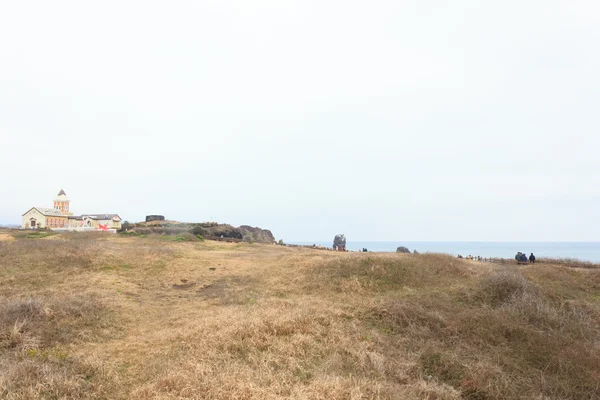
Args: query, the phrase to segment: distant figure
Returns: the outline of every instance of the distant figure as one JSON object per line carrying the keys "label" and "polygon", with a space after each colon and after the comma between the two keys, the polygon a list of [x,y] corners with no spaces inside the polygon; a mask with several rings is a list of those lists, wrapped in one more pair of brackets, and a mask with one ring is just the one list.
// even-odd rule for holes
{"label": "distant figure", "polygon": [[520,252],[518,252],[515,256],[515,260],[519,262],[520,260],[521,262],[521,257],[522,253]]}
{"label": "distant figure", "polygon": [[363,248],[363,252],[368,252],[368,249],[367,248]]}
{"label": "distant figure", "polygon": [[536,258],[532,252],[531,255],[529,257],[529,262],[531,263],[535,263]]}
{"label": "distant figure", "polygon": [[522,253],[521,256],[521,260],[519,261],[526,263],[527,263],[528,259],[525,253]]}
{"label": "distant figure", "polygon": [[463,259],[463,256],[459,254],[457,258],[459,259]]}

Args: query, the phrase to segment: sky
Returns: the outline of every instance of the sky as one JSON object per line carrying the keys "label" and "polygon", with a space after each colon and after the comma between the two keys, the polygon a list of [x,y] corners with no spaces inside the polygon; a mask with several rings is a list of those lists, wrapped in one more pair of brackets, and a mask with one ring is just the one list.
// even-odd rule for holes
{"label": "sky", "polygon": [[22,214],[33,206],[52,207],[52,200],[63,187],[75,213],[117,213],[125,220],[140,221],[148,214],[161,214],[174,221],[209,221],[265,227],[286,241],[320,241],[343,232],[349,240],[600,241],[600,3],[591,0],[419,1],[257,0],[157,2],[124,0],[96,2],[58,1],[1,2],[0,14],[0,224],[20,224]]}

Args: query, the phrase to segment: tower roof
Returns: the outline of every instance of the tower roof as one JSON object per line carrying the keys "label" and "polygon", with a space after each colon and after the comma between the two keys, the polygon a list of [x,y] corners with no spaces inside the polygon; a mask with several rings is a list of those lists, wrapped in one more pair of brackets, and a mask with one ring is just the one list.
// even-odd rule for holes
{"label": "tower roof", "polygon": [[62,188],[55,198],[54,201],[63,202],[68,202],[69,200],[65,193],[63,189]]}

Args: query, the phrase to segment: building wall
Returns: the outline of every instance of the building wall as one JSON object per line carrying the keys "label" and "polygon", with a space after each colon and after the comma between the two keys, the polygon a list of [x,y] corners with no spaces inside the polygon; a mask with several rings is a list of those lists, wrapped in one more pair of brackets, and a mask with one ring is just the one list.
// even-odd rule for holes
{"label": "building wall", "polygon": [[54,201],[53,208],[59,210],[64,214],[68,215],[72,215],[72,214],[69,210],[69,206],[70,202],[68,201]]}
{"label": "building wall", "polygon": [[67,220],[68,227],[72,227],[74,228],[79,227],[83,227],[83,220],[80,220],[72,218]]}
{"label": "building wall", "polygon": [[91,220],[91,227],[96,228],[98,228],[100,224],[101,225],[107,225],[108,228],[120,229],[121,227],[121,220],[115,221],[111,219],[110,219],[108,220]]}
{"label": "building wall", "polygon": [[53,216],[46,216],[46,224],[47,228],[53,229],[54,228],[63,228],[67,226],[67,218],[65,217]]}
{"label": "building wall", "polygon": [[36,227],[45,228],[46,228],[46,217],[37,210],[36,209],[32,209],[22,216],[22,228],[29,229],[31,229],[31,225],[30,223],[32,217],[36,220]]}

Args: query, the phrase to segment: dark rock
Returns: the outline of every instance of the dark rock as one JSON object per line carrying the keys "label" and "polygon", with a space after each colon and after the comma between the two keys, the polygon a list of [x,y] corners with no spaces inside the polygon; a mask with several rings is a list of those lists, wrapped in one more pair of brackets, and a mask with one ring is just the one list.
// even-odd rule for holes
{"label": "dark rock", "polygon": [[243,239],[242,233],[239,229],[227,224],[217,224],[209,228],[205,228],[208,236],[217,237],[237,239]]}
{"label": "dark rock", "polygon": [[157,221],[164,221],[165,219],[166,218],[162,215],[150,215],[146,216],[146,222]]}
{"label": "dark rock", "polygon": [[337,249],[344,250],[345,250],[346,244],[346,239],[344,235],[345,234],[339,234],[335,236],[333,244],[334,250],[337,246]]}
{"label": "dark rock", "polygon": [[396,251],[398,253],[411,253],[411,251],[407,248],[403,246],[399,246]]}
{"label": "dark rock", "polygon": [[275,238],[271,231],[266,229],[262,229],[257,227],[253,227],[245,225],[243,225],[238,228],[241,232],[243,237],[243,240],[248,241],[263,243],[271,243],[275,242]]}

